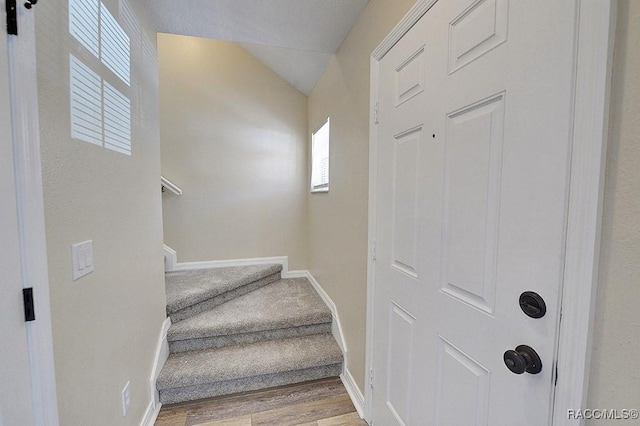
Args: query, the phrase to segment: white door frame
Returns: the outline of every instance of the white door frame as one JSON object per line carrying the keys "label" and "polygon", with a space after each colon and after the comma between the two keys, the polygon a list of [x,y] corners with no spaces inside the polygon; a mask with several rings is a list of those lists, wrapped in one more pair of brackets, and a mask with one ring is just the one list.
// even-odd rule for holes
{"label": "white door frame", "polygon": [[[556,366],[558,371],[554,402],[553,426],[567,424],[567,409],[585,409],[587,399],[598,271],[600,232],[602,218],[605,164],[608,128],[610,87],[617,4],[617,0],[578,0],[576,15],[576,35],[574,84],[572,149],[570,171],[568,217],[563,285],[561,299],[561,315]],[[369,204],[367,303],[366,377],[372,378],[374,337],[375,250],[377,187],[377,156],[378,138],[377,129],[379,70],[380,60],[438,0],[419,0],[416,4],[374,51],[371,56],[370,87]],[[371,383],[365,383],[365,419],[371,421],[373,399]]]}
{"label": "white door frame", "polygon": [[33,287],[36,320],[27,324],[27,336],[34,416],[36,425],[58,426],[58,413],[56,391],[49,290],[47,256],[39,132],[35,33],[35,13],[23,7],[23,2],[18,1],[18,36],[9,35],[8,44],[14,158],[22,266],[23,287]]}

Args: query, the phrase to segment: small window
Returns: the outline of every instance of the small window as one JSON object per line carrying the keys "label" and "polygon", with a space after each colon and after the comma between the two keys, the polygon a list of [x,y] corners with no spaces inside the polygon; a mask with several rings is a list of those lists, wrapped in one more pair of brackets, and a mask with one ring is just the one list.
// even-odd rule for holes
{"label": "small window", "polygon": [[311,185],[311,192],[328,192],[329,188],[329,150],[330,128],[330,121],[329,118],[312,134],[312,162]]}

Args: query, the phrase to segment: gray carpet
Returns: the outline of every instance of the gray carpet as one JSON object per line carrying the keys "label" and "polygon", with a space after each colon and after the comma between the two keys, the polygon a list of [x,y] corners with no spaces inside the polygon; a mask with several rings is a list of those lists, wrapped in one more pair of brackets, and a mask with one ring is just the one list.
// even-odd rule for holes
{"label": "gray carpet", "polygon": [[157,380],[161,403],[173,403],[335,376],[341,374],[343,355],[331,333],[332,315],[307,278],[280,279],[282,265],[253,266],[172,272],[166,274],[167,311],[173,321],[168,333],[170,355]]}
{"label": "gray carpet", "polygon": [[277,274],[277,280],[282,269],[282,264],[271,264],[267,265],[256,265],[237,267],[230,267],[169,272],[165,276],[165,285],[167,300],[167,311],[169,315],[186,308],[231,291]]}
{"label": "gray carpet", "polygon": [[340,363],[342,362],[342,353],[332,335],[328,334],[317,335],[261,342],[253,344],[190,352],[170,355],[157,380],[158,389],[187,386],[233,379],[278,373]]}
{"label": "gray carpet", "polygon": [[160,402],[163,404],[170,404],[212,397],[262,389],[303,382],[331,377],[336,377],[340,375],[342,371],[342,363],[327,365],[300,370],[293,370],[280,373],[228,380],[209,384],[193,385],[182,387],[164,389],[159,391]]}
{"label": "gray carpet", "polygon": [[236,334],[213,336],[180,340],[169,342],[170,353],[177,353],[207,349],[218,348],[234,345],[242,345],[270,340],[311,335],[316,334],[331,333],[332,329],[331,322],[316,324],[274,329]]}
{"label": "gray carpet", "polygon": [[209,310],[179,322],[170,328],[167,339],[171,342],[179,340],[236,334],[324,323],[330,323],[332,319],[331,312],[320,298],[306,278],[296,278],[292,279],[284,279],[256,290]]}

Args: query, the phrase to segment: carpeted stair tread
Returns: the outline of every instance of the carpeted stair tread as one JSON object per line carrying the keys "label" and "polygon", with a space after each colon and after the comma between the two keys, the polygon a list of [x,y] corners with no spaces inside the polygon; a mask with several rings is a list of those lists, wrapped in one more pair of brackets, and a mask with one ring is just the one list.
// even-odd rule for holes
{"label": "carpeted stair tread", "polygon": [[332,322],[331,312],[306,278],[292,278],[281,280],[258,289],[216,307],[174,324],[170,328],[168,334],[169,342],[217,336],[223,336],[305,326]]}
{"label": "carpeted stair tread", "polygon": [[286,385],[305,382],[314,380],[340,376],[342,369],[342,363],[333,364],[299,370],[293,370],[285,372],[244,378],[221,381],[210,384],[206,383],[202,384],[182,387],[170,388],[159,391],[159,399],[161,404],[172,404],[224,395],[237,394],[243,392],[252,391]]}
{"label": "carpeted stair tread", "polygon": [[193,351],[170,355],[157,380],[157,387],[160,392],[167,389],[203,385],[232,380],[242,380],[253,377],[257,377],[334,365],[342,363],[342,353],[333,336],[327,333],[308,336],[267,341],[252,344],[197,351]]}
{"label": "carpeted stair tread", "polygon": [[269,264],[267,265],[255,265],[235,267],[227,267],[208,269],[200,269],[170,272],[165,274],[165,282],[167,301],[167,313],[170,314],[254,282],[281,272],[282,264]]}

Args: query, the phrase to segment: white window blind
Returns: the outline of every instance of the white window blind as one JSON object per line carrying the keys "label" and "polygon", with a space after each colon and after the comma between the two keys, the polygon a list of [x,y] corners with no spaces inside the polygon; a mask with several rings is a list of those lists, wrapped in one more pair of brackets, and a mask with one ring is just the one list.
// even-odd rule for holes
{"label": "white window blind", "polygon": [[312,163],[311,186],[311,192],[327,192],[329,188],[329,154],[330,132],[330,121],[327,117],[327,121],[322,125],[312,135]]}

